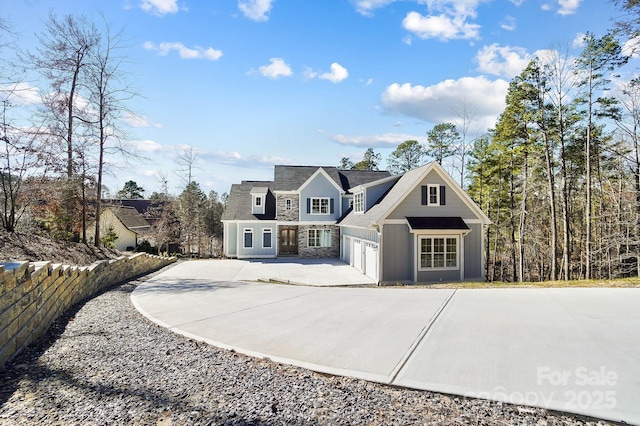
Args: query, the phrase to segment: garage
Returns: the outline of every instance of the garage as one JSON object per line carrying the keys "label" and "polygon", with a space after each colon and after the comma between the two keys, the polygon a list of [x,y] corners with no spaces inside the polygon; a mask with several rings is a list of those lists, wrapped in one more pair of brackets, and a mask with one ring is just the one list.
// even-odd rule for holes
{"label": "garage", "polygon": [[362,241],[359,239],[352,239],[352,249],[351,253],[352,265],[358,270],[362,272],[363,271],[362,264]]}
{"label": "garage", "polygon": [[370,242],[365,242],[364,260],[365,268],[364,273],[371,278],[378,280],[378,245]]}

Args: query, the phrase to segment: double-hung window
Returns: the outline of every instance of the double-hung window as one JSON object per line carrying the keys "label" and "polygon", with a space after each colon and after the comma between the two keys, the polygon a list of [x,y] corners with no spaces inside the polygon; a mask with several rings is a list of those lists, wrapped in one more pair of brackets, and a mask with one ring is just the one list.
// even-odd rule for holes
{"label": "double-hung window", "polygon": [[419,252],[420,250],[420,269],[424,270],[433,269],[458,269],[458,237],[420,237]]}
{"label": "double-hung window", "polygon": [[253,229],[249,228],[245,228],[243,234],[243,248],[253,248]]}
{"label": "double-hung window", "polygon": [[272,248],[272,229],[270,228],[264,228],[262,232],[262,247],[265,248]]}
{"label": "double-hung window", "polygon": [[355,213],[360,213],[364,212],[364,194],[365,193],[362,192],[354,194],[354,198],[353,209]]}
{"label": "double-hung window", "polygon": [[324,215],[326,214],[330,214],[330,198],[311,198],[311,214],[320,214]]}
{"label": "double-hung window", "polygon": [[309,229],[308,234],[308,247],[331,247],[331,230],[327,229]]}

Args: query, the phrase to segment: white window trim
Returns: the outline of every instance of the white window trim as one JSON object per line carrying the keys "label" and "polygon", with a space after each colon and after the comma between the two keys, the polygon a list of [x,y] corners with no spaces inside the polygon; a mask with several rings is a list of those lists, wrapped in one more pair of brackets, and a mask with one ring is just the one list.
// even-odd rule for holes
{"label": "white window trim", "polygon": [[[452,235],[444,234],[425,234],[417,236],[417,263],[418,271],[422,272],[439,271],[453,271],[462,269],[461,260],[461,236],[453,234]],[[444,253],[445,257],[445,266],[446,264],[446,239],[456,239],[456,267],[422,267],[421,262],[422,250],[421,252],[422,240],[425,239],[445,239],[445,249]]]}
{"label": "white window trim", "polygon": [[254,206],[257,207],[262,207],[262,196],[255,196],[254,199]]}
{"label": "white window trim", "polygon": [[[252,228],[244,228],[243,231],[243,236],[242,240],[243,242],[242,244],[244,249],[253,249],[254,245],[254,233]],[[250,233],[251,235],[251,241],[252,245],[250,246],[246,246],[246,234],[247,234]]]}
{"label": "white window trim", "polygon": [[[273,248],[273,232],[272,228],[263,228],[262,233],[262,248],[265,249],[269,248]],[[266,233],[270,234],[270,244],[269,246],[265,246],[264,243],[264,238]]]}
{"label": "white window trim", "polygon": [[[436,184],[428,184],[427,187],[427,206],[440,206],[440,185]],[[431,203],[431,188],[435,188],[436,190],[436,199],[435,203]]]}
{"label": "white window trim", "polygon": [[[307,238],[307,245],[308,247],[317,248],[328,248],[332,246],[332,233],[331,229],[314,228],[310,228],[308,231]],[[329,238],[329,245],[322,245],[322,238],[320,235],[319,240],[320,245],[312,245],[310,244],[311,240],[311,233],[313,232],[317,233],[319,232],[323,233],[327,232],[329,235],[328,240]]]}
{"label": "white window trim", "polygon": [[[353,202],[353,206],[354,212],[360,214],[364,213],[365,207],[365,199],[364,192],[361,192],[354,194]],[[358,198],[361,198],[361,203],[357,202]]]}
{"label": "white window trim", "polygon": [[[310,197],[310,215],[318,215],[325,216],[330,215],[331,207],[331,198],[329,197]],[[314,200],[319,200],[319,206],[320,212],[314,212],[313,209]],[[324,213],[321,212],[322,208],[322,203],[323,199],[327,201],[327,211],[328,212]]]}
{"label": "white window trim", "polygon": [[285,210],[291,210],[293,205],[292,200],[291,198],[286,198],[285,201]]}

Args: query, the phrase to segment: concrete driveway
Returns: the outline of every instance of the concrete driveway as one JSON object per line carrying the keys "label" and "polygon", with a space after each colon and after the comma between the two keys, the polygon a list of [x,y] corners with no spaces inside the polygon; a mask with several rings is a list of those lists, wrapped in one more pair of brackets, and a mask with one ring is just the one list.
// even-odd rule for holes
{"label": "concrete driveway", "polygon": [[[280,285],[240,282],[257,264],[241,266],[234,261],[197,261],[182,263],[154,277],[136,289],[132,295],[133,303],[143,315],[175,332],[221,347],[327,373],[350,376],[388,384],[541,407],[640,425],[640,289],[494,289],[460,290],[401,288],[345,288]],[[313,264],[303,268],[311,275],[325,275],[343,265],[319,267]],[[264,271],[280,271],[280,279],[287,278],[283,271],[299,269],[296,265],[274,265],[269,262]],[[334,274],[333,284],[340,284],[341,274]],[[332,284],[326,276],[319,276],[317,281]],[[307,274],[297,270],[294,281]]]}

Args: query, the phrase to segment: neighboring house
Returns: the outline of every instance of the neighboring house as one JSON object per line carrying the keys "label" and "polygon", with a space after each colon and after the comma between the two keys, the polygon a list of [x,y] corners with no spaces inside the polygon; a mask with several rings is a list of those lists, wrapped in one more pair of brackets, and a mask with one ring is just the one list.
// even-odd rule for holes
{"label": "neighboring house", "polygon": [[[115,243],[115,248],[122,251],[130,250],[134,250],[150,230],[150,225],[134,206],[110,205],[103,208],[100,217],[100,234],[102,238],[106,235],[110,227],[114,227],[113,228],[118,237]],[[87,228],[87,239],[90,243],[94,243],[95,227],[95,223]]]}
{"label": "neighboring house", "polygon": [[274,182],[245,182],[232,186],[226,210],[223,215],[225,255],[229,257],[253,258],[295,255],[302,257],[339,257],[363,273],[381,282],[421,282],[479,280],[484,278],[484,226],[490,223],[489,219],[438,163],[434,162],[400,175],[392,176],[387,172],[344,170],[328,167],[275,166]]}

